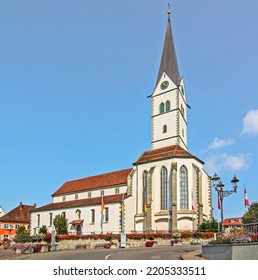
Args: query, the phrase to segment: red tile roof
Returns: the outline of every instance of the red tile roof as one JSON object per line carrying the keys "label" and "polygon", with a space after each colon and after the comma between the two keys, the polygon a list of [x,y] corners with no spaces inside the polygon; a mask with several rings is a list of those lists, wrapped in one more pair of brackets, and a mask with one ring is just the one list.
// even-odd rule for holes
{"label": "red tile roof", "polygon": [[240,217],[236,217],[238,218],[230,218],[224,219],[224,223],[223,221],[224,226],[232,226],[243,225],[242,218]]}
{"label": "red tile roof", "polygon": [[107,173],[98,175],[79,179],[66,182],[54,193],[53,192],[53,196],[67,193],[71,193],[81,191],[105,187],[119,185],[128,183],[127,182],[127,178],[132,170],[132,168],[128,169]]}
{"label": "red tile roof", "polygon": [[140,157],[134,164],[140,164],[148,162],[156,161],[171,158],[194,158],[200,162],[203,163],[202,161],[193,155],[188,152],[178,145],[172,145],[170,146],[164,147],[148,151],[144,152]]}
{"label": "red tile roof", "polygon": [[[85,206],[96,205],[101,205],[102,199],[101,197],[93,197],[95,198],[91,198],[76,200],[67,201],[65,202],[61,202],[51,203],[38,208],[32,210],[31,212],[47,211],[52,210],[56,210],[68,208],[72,208]],[[117,202],[121,202],[123,194],[116,194],[114,195],[104,196],[104,203],[107,204]],[[129,196],[125,195],[124,198],[125,199]]]}
{"label": "red tile roof", "polygon": [[33,206],[27,205],[23,205],[21,202],[21,204],[0,218],[0,222],[15,222],[20,223],[18,222],[26,223],[30,223],[30,211],[36,208],[36,207],[34,204]]}

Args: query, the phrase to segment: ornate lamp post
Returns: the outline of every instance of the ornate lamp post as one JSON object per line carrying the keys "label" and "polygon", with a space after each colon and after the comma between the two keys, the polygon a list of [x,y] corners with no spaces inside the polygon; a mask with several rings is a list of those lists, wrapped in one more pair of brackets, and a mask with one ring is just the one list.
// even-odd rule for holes
{"label": "ornate lamp post", "polygon": [[233,190],[223,190],[224,186],[224,185],[221,181],[219,176],[215,173],[213,179],[212,177],[213,185],[218,194],[220,203],[221,217],[221,222],[222,226],[221,231],[222,240],[224,237],[224,228],[223,219],[224,221],[223,212],[223,198],[226,197],[227,197],[233,193],[236,193],[237,191],[238,183],[239,181],[235,175],[231,181],[233,188]]}

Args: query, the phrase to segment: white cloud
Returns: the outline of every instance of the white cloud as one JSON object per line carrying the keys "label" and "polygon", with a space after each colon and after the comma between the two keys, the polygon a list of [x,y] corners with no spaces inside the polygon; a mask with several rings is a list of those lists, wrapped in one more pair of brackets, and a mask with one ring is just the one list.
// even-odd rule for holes
{"label": "white cloud", "polygon": [[229,138],[227,139],[219,139],[217,136],[208,147],[207,150],[211,150],[218,149],[224,147],[225,147],[234,143],[235,142],[234,139]]}
{"label": "white cloud", "polygon": [[205,165],[204,167],[207,172],[209,175],[213,175],[215,172],[219,172],[224,170],[233,171],[239,171],[245,169],[249,166],[250,160],[250,155],[247,156],[242,154],[236,156],[234,155],[228,155],[227,153],[223,153],[218,155],[214,155],[206,159]]}
{"label": "white cloud", "polygon": [[243,126],[241,134],[258,134],[258,109],[255,110],[251,109],[246,115],[243,120]]}

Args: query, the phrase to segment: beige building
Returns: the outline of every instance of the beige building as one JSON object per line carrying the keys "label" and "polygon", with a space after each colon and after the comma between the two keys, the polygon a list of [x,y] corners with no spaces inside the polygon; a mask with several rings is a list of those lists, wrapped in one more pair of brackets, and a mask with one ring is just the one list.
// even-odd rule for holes
{"label": "beige building", "polygon": [[58,214],[64,214],[68,221],[70,234],[79,233],[85,234],[105,232],[158,231],[196,230],[204,219],[211,219],[211,182],[210,178],[203,169],[203,162],[187,150],[187,101],[183,78],[180,76],[173,39],[169,12],[165,38],[159,71],[154,91],[150,97],[152,101],[152,150],[144,152],[133,164],[131,168],[66,182],[52,195],[52,203],[36,209],[31,212],[31,234],[36,234],[39,228],[46,224],[50,232],[53,227],[53,219]]}

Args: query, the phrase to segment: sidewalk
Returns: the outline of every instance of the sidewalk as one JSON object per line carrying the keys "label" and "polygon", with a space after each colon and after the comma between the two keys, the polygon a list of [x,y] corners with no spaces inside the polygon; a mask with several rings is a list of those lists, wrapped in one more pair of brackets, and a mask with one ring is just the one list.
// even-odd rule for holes
{"label": "sidewalk", "polygon": [[12,259],[17,256],[15,252],[13,250],[9,249],[1,249],[0,252],[0,260],[5,260]]}
{"label": "sidewalk", "polygon": [[181,259],[184,260],[207,260],[203,258],[202,259],[201,252],[202,254],[201,249],[198,250],[190,252],[188,252],[182,255]]}

